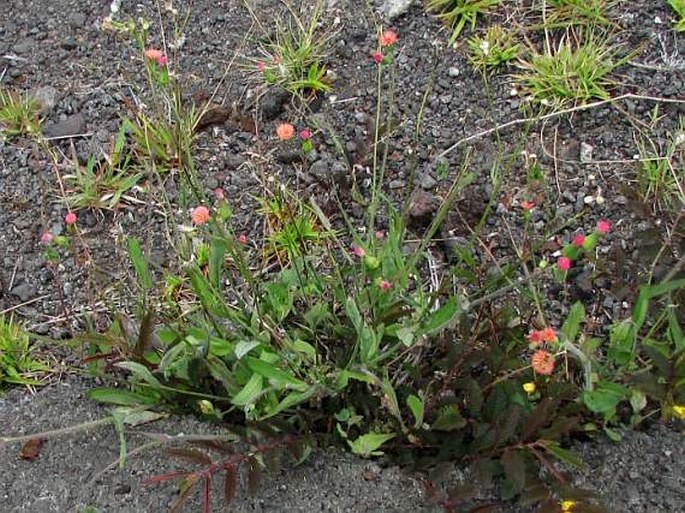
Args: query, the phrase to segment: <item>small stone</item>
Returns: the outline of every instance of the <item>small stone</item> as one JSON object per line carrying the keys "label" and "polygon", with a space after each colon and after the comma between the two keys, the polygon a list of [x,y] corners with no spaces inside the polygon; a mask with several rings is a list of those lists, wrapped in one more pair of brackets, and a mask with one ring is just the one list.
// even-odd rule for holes
{"label": "small stone", "polygon": [[75,38],[70,37],[68,37],[61,43],[61,47],[66,50],[74,50],[78,47],[78,43]]}
{"label": "small stone", "polygon": [[43,133],[46,138],[66,138],[76,136],[86,132],[86,123],[84,117],[80,114],[76,114],[58,122],[47,125],[43,128]]}
{"label": "small stone", "polygon": [[404,180],[397,179],[395,180],[390,181],[389,186],[390,189],[395,190],[405,187],[406,183]]}
{"label": "small stone", "polygon": [[384,0],[381,9],[382,13],[386,16],[387,21],[391,21],[397,18],[407,12],[412,4],[414,0]]}
{"label": "small stone", "polygon": [[27,283],[23,283],[12,288],[10,292],[15,296],[22,302],[26,302],[35,297],[35,288]]}
{"label": "small stone", "polygon": [[262,98],[261,105],[261,110],[265,120],[274,120],[283,112],[285,104],[289,100],[291,95],[287,90],[279,88],[269,88]]}
{"label": "small stone", "polygon": [[84,13],[78,12],[74,12],[68,17],[68,22],[72,28],[80,28],[84,26],[86,22],[86,17]]}
{"label": "small stone", "polygon": [[414,191],[410,202],[408,214],[410,223],[416,226],[425,226],[431,222],[438,208],[439,202],[434,195],[419,188]]}
{"label": "small stone", "polygon": [[459,76],[460,74],[460,70],[456,67],[453,66],[448,68],[448,76],[455,78]]}
{"label": "small stone", "polygon": [[421,187],[425,190],[430,190],[434,189],[437,185],[437,181],[429,174],[427,173],[423,173],[420,179],[420,183]]}
{"label": "small stone", "polygon": [[276,156],[276,160],[280,163],[285,164],[291,164],[300,160],[301,160],[301,154],[299,150],[284,149],[278,152]]}
{"label": "small stone", "polygon": [[592,156],[593,152],[593,146],[587,143],[583,142],[580,146],[580,163],[588,163],[593,160]]}

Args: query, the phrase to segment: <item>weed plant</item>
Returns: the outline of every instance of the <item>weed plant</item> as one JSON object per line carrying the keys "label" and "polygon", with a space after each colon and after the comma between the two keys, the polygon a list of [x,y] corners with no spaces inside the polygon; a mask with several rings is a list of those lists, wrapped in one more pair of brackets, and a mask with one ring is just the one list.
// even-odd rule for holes
{"label": "weed plant", "polygon": [[37,386],[41,384],[45,375],[50,372],[51,368],[49,364],[33,356],[34,349],[31,345],[29,334],[17,323],[10,317],[2,315],[0,319],[0,389],[6,385]]}
{"label": "weed plant", "polygon": [[472,65],[480,72],[491,72],[496,70],[502,66],[514,62],[518,57],[521,51],[521,45],[516,42],[514,34],[497,25],[493,25],[487,29],[484,35],[480,36],[474,36],[468,40],[469,58]]}
{"label": "weed plant", "polygon": [[0,88],[0,132],[6,137],[10,139],[18,136],[34,136],[40,133],[40,120],[38,114],[38,104],[36,100],[25,94],[10,91],[4,88]]}
{"label": "weed plant", "polygon": [[676,19],[675,30],[680,31],[680,32],[685,31],[685,0],[668,0],[669,4],[679,17]]}
{"label": "weed plant", "polygon": [[500,0],[426,0],[426,7],[429,12],[433,12],[449,26],[452,31],[449,40],[450,45],[454,44],[466,26],[470,26],[470,30],[474,30],[479,17],[484,16],[490,9],[499,5]]}
{"label": "weed plant", "polygon": [[611,21],[607,16],[607,11],[615,2],[607,0],[549,0],[546,2],[547,10],[545,21],[545,28],[549,29],[558,28],[563,28],[573,26],[587,26],[593,28],[610,25]]}

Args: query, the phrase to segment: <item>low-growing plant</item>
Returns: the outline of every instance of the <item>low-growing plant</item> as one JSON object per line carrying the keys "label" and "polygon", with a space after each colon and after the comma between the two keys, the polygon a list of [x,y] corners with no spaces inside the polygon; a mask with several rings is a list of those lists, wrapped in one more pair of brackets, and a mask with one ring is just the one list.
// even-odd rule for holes
{"label": "low-growing plant", "polygon": [[312,6],[308,5],[306,11],[299,12],[286,2],[287,16],[277,20],[268,39],[259,45],[260,57],[252,62],[267,84],[281,86],[292,93],[308,95],[331,90],[331,84],[327,74],[327,65],[329,45],[336,32],[331,25],[323,27],[322,16],[325,3],[320,0],[316,0]]}
{"label": "low-growing plant", "polygon": [[439,18],[446,22],[452,31],[449,40],[450,45],[454,43],[467,25],[470,25],[471,30],[474,30],[479,16],[485,15],[491,8],[499,5],[500,0],[426,0],[426,7],[431,12],[435,12]]}
{"label": "low-growing plant", "polygon": [[545,22],[545,27],[550,29],[552,28],[567,27],[574,25],[599,26],[604,25],[608,25],[612,22],[607,18],[607,10],[612,6],[614,2],[610,0],[548,0],[546,3],[547,9]]}
{"label": "low-growing plant", "polygon": [[562,105],[567,103],[582,104],[594,99],[607,100],[610,96],[610,89],[614,84],[611,74],[619,67],[630,60],[631,55],[620,57],[617,50],[609,41],[590,32],[578,32],[568,31],[554,47],[548,47],[543,54],[531,49],[525,59],[520,60],[519,65],[522,71],[514,76],[519,81],[534,101],[549,105]]}
{"label": "low-growing plant", "polygon": [[41,121],[38,114],[39,108],[38,102],[27,94],[11,91],[5,88],[0,88],[0,132],[9,138],[24,135],[34,136],[39,134]]}
{"label": "low-growing plant", "polygon": [[517,59],[521,50],[521,46],[516,42],[514,34],[499,25],[493,25],[487,29],[484,35],[480,36],[476,36],[468,40],[469,54],[469,60],[476,69],[482,72],[487,71],[493,71],[502,66],[510,63]]}
{"label": "low-growing plant", "polygon": [[0,319],[0,387],[6,384],[28,386],[37,386],[42,384],[44,376],[51,371],[51,366],[33,355],[34,349],[31,344],[30,335],[23,328],[10,317],[2,315]]}
{"label": "low-growing plant", "polygon": [[679,17],[676,20],[675,30],[680,31],[685,31],[685,0],[669,0],[669,4]]}
{"label": "low-growing plant", "polygon": [[109,153],[98,158],[94,155],[90,156],[86,164],[82,165],[76,155],[71,160],[72,173],[67,174],[62,177],[67,186],[65,200],[72,209],[91,208],[114,209],[131,189],[142,179],[143,173],[137,169],[132,161],[132,157],[126,148],[127,124],[123,123]]}

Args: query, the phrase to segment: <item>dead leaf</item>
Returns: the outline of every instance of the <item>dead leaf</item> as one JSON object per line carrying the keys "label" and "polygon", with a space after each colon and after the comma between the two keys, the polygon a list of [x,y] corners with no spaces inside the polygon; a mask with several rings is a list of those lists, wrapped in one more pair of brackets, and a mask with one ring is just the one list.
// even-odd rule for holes
{"label": "dead leaf", "polygon": [[43,438],[33,438],[24,443],[20,451],[19,457],[24,460],[33,461],[39,457],[41,448],[44,443],[47,440]]}

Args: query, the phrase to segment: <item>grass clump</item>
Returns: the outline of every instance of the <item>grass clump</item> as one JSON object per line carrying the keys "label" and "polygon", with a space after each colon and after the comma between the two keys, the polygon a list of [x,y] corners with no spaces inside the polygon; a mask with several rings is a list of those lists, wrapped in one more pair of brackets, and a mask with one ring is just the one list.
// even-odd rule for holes
{"label": "grass clump", "polygon": [[29,334],[18,324],[11,319],[0,315],[0,386],[7,384],[29,386],[36,386],[41,384],[41,376],[50,371],[49,365],[33,357]]}
{"label": "grass clump", "polygon": [[[324,2],[317,0],[311,8],[299,12],[286,2],[287,14],[276,20],[268,38],[259,44],[260,57],[254,63],[268,85],[279,85],[294,94],[313,94],[329,91],[332,87],[327,75],[326,61],[328,60],[329,45],[336,32],[332,27],[323,27],[322,16],[325,7]],[[253,13],[254,20],[258,19]]]}
{"label": "grass clump", "polygon": [[469,59],[473,66],[481,72],[488,71],[494,71],[500,67],[510,63],[517,59],[521,50],[521,46],[516,42],[514,34],[506,30],[499,25],[493,25],[487,29],[484,35],[471,38],[468,42],[469,52]]}
{"label": "grass clump", "polygon": [[23,135],[37,135],[40,130],[40,120],[38,114],[39,107],[37,101],[28,95],[8,90],[4,88],[0,88],[0,130],[6,137],[10,138]]}
{"label": "grass clump", "polygon": [[672,8],[677,14],[678,18],[676,21],[675,30],[682,32],[685,31],[685,0],[669,0],[669,4]]}
{"label": "grass clump", "polygon": [[534,101],[547,105],[582,104],[592,100],[605,100],[610,98],[609,90],[615,83],[611,76],[616,69],[630,60],[630,56],[620,58],[617,51],[606,39],[596,36],[592,32],[586,33],[567,32],[554,47],[550,44],[543,53],[532,50],[528,57],[519,61],[519,66],[522,71],[514,76],[528,92]]}
{"label": "grass clump", "polygon": [[566,27],[574,25],[584,25],[589,26],[608,25],[611,23],[606,14],[607,10],[614,2],[606,0],[548,0],[547,5],[548,11],[546,15],[546,19],[545,28],[551,28]]}
{"label": "grass clump", "polygon": [[436,12],[439,18],[446,22],[451,29],[452,33],[449,39],[449,43],[453,44],[468,24],[472,30],[474,30],[479,16],[482,16],[492,8],[499,5],[500,0],[426,0],[426,8],[431,12]]}

